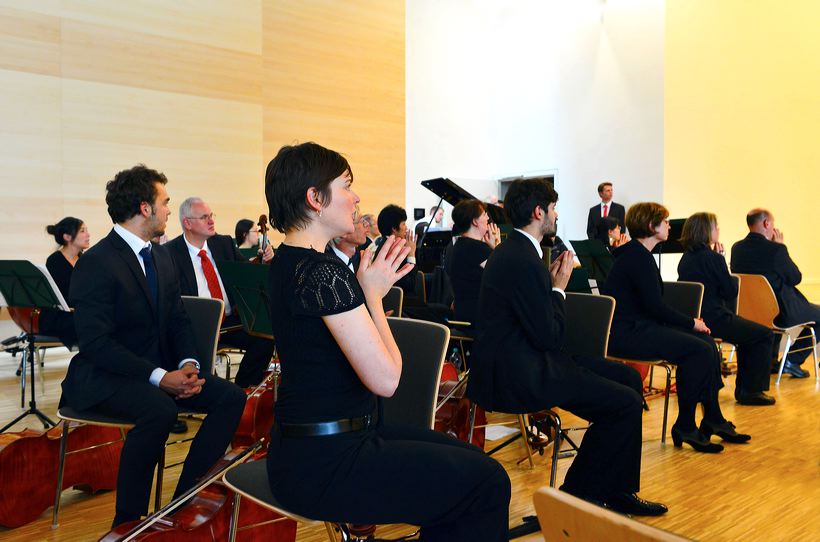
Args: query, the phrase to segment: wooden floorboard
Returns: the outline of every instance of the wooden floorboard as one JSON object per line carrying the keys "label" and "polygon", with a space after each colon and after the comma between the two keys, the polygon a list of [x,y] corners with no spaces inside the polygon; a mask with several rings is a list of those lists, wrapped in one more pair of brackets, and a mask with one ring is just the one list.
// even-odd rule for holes
{"label": "wooden floorboard", "polygon": [[[818,407],[820,388],[813,378],[801,380],[785,377],[779,387],[772,385],[772,394],[779,400],[775,407],[738,407],[733,400],[734,377],[729,377],[720,397],[725,416],[736,423],[739,430],[753,434],[752,443],[745,445],[727,445],[724,452],[717,455],[699,454],[689,448],[675,449],[670,440],[666,448],[659,445],[663,399],[650,400],[650,411],[645,413],[643,428],[642,497],[665,502],[671,510],[666,516],[642,521],[696,540],[732,541],[737,540],[820,540],[820,517],[815,513],[820,502],[820,414]],[[55,530],[50,529],[51,507],[36,521],[16,529],[0,528],[0,538],[4,541],[92,541],[106,532],[113,516],[114,505],[113,492],[92,495],[70,490],[63,493],[60,527]],[[549,455],[536,456],[536,467],[530,471],[526,462],[517,465],[523,449],[515,443],[497,455],[512,479],[513,495],[510,511],[511,526],[520,523],[522,516],[533,514],[532,495],[537,488],[548,483]],[[38,405],[49,415],[54,415],[59,398],[59,386],[70,358],[66,350],[54,350],[47,355],[45,367],[37,378]],[[14,372],[19,359],[0,352],[0,422],[4,423],[20,413],[19,381]],[[297,541],[327,541],[324,529],[299,527]],[[167,503],[179,472],[178,467],[165,474],[164,497]],[[410,533],[408,526],[379,528],[379,537]],[[35,418],[29,417],[13,429],[40,428]],[[169,449],[169,462],[183,456],[185,450],[182,445]],[[580,425],[579,421],[567,413],[562,417],[566,426]],[[559,480],[563,478],[571,459],[560,461]],[[670,407],[670,425],[677,411],[674,399]],[[521,540],[539,540],[537,536]]]}

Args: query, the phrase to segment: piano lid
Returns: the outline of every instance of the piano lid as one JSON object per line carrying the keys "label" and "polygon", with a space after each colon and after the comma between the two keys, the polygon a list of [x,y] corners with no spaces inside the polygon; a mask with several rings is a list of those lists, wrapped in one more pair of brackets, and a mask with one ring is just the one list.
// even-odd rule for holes
{"label": "piano lid", "polygon": [[[449,179],[445,178],[428,179],[421,182],[423,186],[448,203],[453,206],[464,200],[477,198]],[[510,223],[503,208],[499,206],[485,202],[488,214],[493,222],[497,224],[503,224]]]}

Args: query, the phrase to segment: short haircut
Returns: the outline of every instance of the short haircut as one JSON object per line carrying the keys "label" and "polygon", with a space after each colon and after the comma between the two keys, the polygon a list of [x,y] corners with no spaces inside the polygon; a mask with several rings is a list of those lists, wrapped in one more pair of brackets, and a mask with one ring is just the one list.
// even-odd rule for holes
{"label": "short haircut", "polygon": [[771,214],[766,210],[761,208],[757,208],[752,210],[747,214],[746,219],[747,226],[751,227],[758,223],[770,218]]}
{"label": "short haircut", "polygon": [[443,207],[439,206],[434,206],[430,208],[430,214],[437,213],[439,209],[442,209],[443,211]]}
{"label": "short haircut", "polygon": [[453,235],[462,235],[471,228],[472,221],[480,217],[486,210],[485,204],[476,199],[466,199],[458,203],[454,208],[451,215],[453,223],[452,231]]}
{"label": "short haircut", "polygon": [[180,224],[184,231],[184,226],[183,222],[185,218],[192,218],[191,213],[193,206],[205,202],[199,197],[193,196],[188,198],[187,198],[180,204],[179,211],[179,216]]}
{"label": "short haircut", "polygon": [[312,220],[306,198],[307,191],[311,188],[315,188],[321,197],[322,206],[325,207],[331,203],[331,182],[348,171],[352,179],[353,175],[347,160],[339,153],[312,142],[308,142],[297,145],[287,145],[282,147],[268,165],[265,178],[265,192],[269,210],[270,224],[282,233],[307,227]]}
{"label": "short haircut", "polygon": [[140,207],[143,202],[148,203],[153,207],[156,202],[157,192],[155,183],[166,184],[167,180],[164,174],[152,169],[148,168],[143,164],[139,164],[131,168],[118,172],[113,179],[106,184],[106,199],[108,213],[114,223],[121,223],[126,221],[140,213]]}
{"label": "short haircut", "polygon": [[247,236],[254,224],[253,220],[247,219],[240,219],[237,223],[235,227],[235,239],[237,246],[238,246],[244,243]]}
{"label": "short haircut", "polygon": [[539,205],[546,214],[549,203],[557,203],[558,195],[550,182],[542,178],[520,179],[512,182],[508,189],[504,199],[506,211],[514,228],[521,228],[530,224],[534,209]]}
{"label": "short haircut", "polygon": [[668,210],[662,205],[654,202],[641,202],[633,205],[628,209],[625,219],[626,226],[633,238],[639,239],[651,237],[655,234],[654,229],[664,220],[668,218],[669,214]]}
{"label": "short haircut", "polygon": [[603,182],[599,184],[597,190],[600,195],[607,186],[611,187],[613,183],[609,182]]}
{"label": "short haircut", "polygon": [[620,226],[620,224],[617,219],[609,216],[601,218],[597,225],[595,238],[600,240],[608,245],[609,243],[609,232]]}
{"label": "short haircut", "polygon": [[710,244],[712,228],[717,224],[717,218],[715,214],[706,212],[701,212],[691,215],[685,222],[682,229],[680,241],[686,250],[689,251],[699,248],[701,246]]}
{"label": "short haircut", "polygon": [[399,206],[394,204],[390,204],[383,208],[377,217],[377,226],[382,236],[389,236],[395,230],[399,230],[401,223],[407,221],[407,215],[405,210]]}
{"label": "short haircut", "polygon": [[[84,223],[83,221],[77,218],[68,216],[62,219],[54,225],[49,225],[46,227],[46,231],[49,235],[53,236],[56,243],[61,246],[64,246],[75,239],[77,234]],[[63,236],[67,234],[70,238],[70,241],[66,241]]]}
{"label": "short haircut", "polygon": [[361,220],[367,222],[371,227],[375,225],[376,225],[376,220],[374,215],[370,213],[362,215]]}

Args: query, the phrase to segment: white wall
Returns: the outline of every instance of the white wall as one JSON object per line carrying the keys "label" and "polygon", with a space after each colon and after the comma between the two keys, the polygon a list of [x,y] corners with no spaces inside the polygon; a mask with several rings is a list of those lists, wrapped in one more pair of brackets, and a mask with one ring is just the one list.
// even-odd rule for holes
{"label": "white wall", "polygon": [[554,171],[559,195],[559,235],[566,240],[585,237],[587,209],[597,202],[596,184],[609,178],[615,185],[615,200],[626,205],[643,200],[662,201],[663,145],[663,76],[664,0],[517,0],[513,2],[453,0],[410,0],[406,2],[406,177],[407,208],[433,206],[438,199],[419,184],[421,180],[442,176],[450,178],[481,199],[496,191],[496,178]]}

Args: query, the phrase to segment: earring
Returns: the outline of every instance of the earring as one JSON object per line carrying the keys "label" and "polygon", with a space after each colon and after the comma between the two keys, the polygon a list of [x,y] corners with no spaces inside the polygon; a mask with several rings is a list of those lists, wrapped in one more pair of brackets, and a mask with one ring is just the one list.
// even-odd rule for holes
{"label": "earring", "polygon": [[318,213],[318,217],[320,217],[321,219],[322,213],[322,209],[319,209],[317,213]]}

